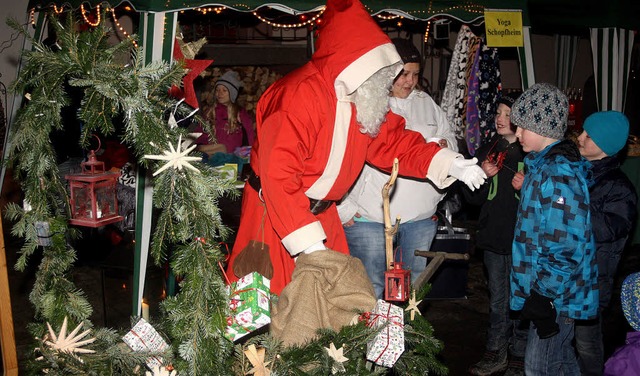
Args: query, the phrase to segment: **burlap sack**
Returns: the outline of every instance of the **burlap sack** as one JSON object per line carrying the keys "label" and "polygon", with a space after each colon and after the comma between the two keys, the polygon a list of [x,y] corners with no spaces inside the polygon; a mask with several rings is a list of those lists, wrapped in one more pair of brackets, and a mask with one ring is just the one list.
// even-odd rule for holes
{"label": "burlap sack", "polygon": [[276,305],[272,308],[272,320],[270,328],[272,335],[283,342],[285,346],[301,344],[315,337],[317,329],[330,328],[337,331],[344,326],[349,324],[357,310],[370,311],[374,308],[376,301],[374,290],[362,263],[359,259],[333,251],[328,250],[306,254],[302,254],[298,257],[291,281],[283,290]]}

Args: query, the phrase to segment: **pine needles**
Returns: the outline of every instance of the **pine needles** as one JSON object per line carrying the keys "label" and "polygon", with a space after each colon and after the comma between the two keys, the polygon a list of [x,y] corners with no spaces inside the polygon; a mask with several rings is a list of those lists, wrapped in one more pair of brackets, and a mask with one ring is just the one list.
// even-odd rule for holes
{"label": "pine needles", "polygon": [[[73,328],[80,323],[89,328],[92,309],[84,292],[75,287],[69,275],[77,256],[72,244],[79,232],[69,225],[70,209],[66,183],[61,180],[55,151],[51,144],[51,133],[66,128],[61,112],[71,104],[70,92],[80,93],[81,99],[75,115],[82,126],[79,145],[88,148],[93,134],[112,135],[121,128],[121,139],[135,155],[140,166],[155,171],[163,164],[143,158],[144,155],[158,155],[187,134],[186,129],[167,126],[168,115],[176,109],[176,116],[186,117],[192,109],[168,96],[169,87],[180,84],[185,71],[181,65],[158,62],[145,64],[141,51],[134,48],[130,39],[112,47],[106,42],[110,31],[102,24],[89,31],[79,32],[71,15],[63,23],[53,16],[49,20],[56,37],[55,43],[48,45],[33,39],[14,20],[9,23],[30,38],[34,48],[23,55],[24,65],[11,89],[25,98],[24,106],[19,110],[11,133],[7,159],[24,191],[26,206],[9,205],[6,216],[14,222],[12,233],[25,239],[16,268],[21,271],[41,251],[41,259],[30,299],[36,310],[36,322],[31,326],[33,335],[38,338],[40,360],[34,360],[32,366],[35,373],[47,372],[51,375],[132,375],[150,354],[131,352],[121,341],[122,335],[111,329],[94,329],[95,342],[89,345],[96,353],[82,355],[82,361],[72,355],[51,351],[43,342],[47,322],[58,328],[66,317]],[[383,375],[390,371],[365,360],[366,346],[377,332],[362,323],[342,328],[339,332],[321,330],[315,339],[302,346],[287,348],[266,333],[235,345],[223,336],[229,313],[227,291],[220,264],[224,257],[219,244],[229,236],[229,230],[224,226],[218,206],[220,197],[238,195],[232,183],[225,180],[211,167],[195,161],[198,170],[168,168],[153,179],[155,216],[151,255],[157,264],[168,262],[181,281],[179,293],[162,302],[164,317],[155,324],[168,338],[172,348],[161,356],[173,364],[181,375],[243,375],[251,369],[242,350],[252,343],[266,349],[266,357],[273,375],[331,375],[334,362],[325,349],[332,343],[339,348],[344,346],[345,375]],[[391,372],[401,375],[445,374],[446,370],[435,357],[443,345],[433,337],[433,330],[425,319],[418,315],[417,320],[405,324],[406,350]],[[43,247],[38,225],[48,224],[47,245]],[[123,55],[130,57],[127,64],[117,63]]]}

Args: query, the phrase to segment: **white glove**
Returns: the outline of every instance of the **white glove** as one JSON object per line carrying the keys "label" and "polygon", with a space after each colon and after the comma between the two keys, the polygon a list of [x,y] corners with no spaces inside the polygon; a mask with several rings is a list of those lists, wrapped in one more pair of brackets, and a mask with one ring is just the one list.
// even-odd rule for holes
{"label": "white glove", "polygon": [[458,158],[452,162],[449,171],[449,175],[465,183],[472,191],[480,187],[484,182],[487,177],[482,168],[477,165],[477,158],[468,159]]}
{"label": "white glove", "polygon": [[323,241],[318,241],[320,242],[315,243],[309,247],[304,250],[303,253],[308,254],[321,250],[326,250],[326,248]]}

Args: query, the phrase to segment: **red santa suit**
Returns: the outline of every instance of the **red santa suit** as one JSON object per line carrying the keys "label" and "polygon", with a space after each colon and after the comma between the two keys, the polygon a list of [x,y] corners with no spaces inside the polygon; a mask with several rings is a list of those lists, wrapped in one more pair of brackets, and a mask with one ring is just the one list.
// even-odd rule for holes
{"label": "red santa suit", "polygon": [[232,281],[242,276],[234,276],[232,270],[237,255],[252,239],[268,244],[274,271],[270,290],[277,295],[289,283],[295,265],[294,257],[309,247],[324,240],[327,249],[348,254],[347,243],[335,204],[316,216],[310,210],[310,199],[339,201],[353,184],[366,162],[386,171],[391,171],[394,158],[399,158],[399,175],[421,178],[427,177],[443,189],[455,180],[447,175],[452,161],[461,155],[448,149],[442,149],[435,143],[427,144],[419,133],[405,130],[404,118],[389,112],[377,137],[362,133],[356,119],[356,109],[351,94],[372,75],[384,67],[397,66],[397,73],[402,69],[402,62],[392,43],[358,1],[328,1],[316,45],[317,49],[309,62],[272,85],[262,96],[257,107],[257,139],[252,148],[251,167],[261,182],[261,195],[249,185],[245,185],[239,231],[229,260],[228,275]]}

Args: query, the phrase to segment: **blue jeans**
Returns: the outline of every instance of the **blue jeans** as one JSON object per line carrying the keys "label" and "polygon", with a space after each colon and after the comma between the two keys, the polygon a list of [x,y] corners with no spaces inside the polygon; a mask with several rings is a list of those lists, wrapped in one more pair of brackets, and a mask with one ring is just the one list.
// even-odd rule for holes
{"label": "blue jeans", "polygon": [[[377,298],[383,298],[384,290],[384,273],[386,269],[385,237],[384,224],[375,222],[356,222],[352,225],[344,228],[351,255],[361,260],[373,285]],[[396,236],[396,249],[402,250],[401,254],[395,254],[396,261],[403,261],[403,269],[411,270],[412,284],[426,267],[426,258],[414,256],[414,250],[429,250],[437,230],[437,222],[430,219],[401,223]]]}
{"label": "blue jeans", "polygon": [[499,351],[508,348],[511,355],[519,357],[524,357],[527,340],[527,334],[528,330],[519,328],[520,320],[512,320],[510,317],[510,273],[512,265],[512,259],[511,255],[504,255],[486,250],[484,250],[484,264],[487,270],[487,276],[490,299],[489,304],[489,325],[487,333],[487,345],[486,349],[489,351]]}
{"label": "blue jeans", "polygon": [[535,325],[531,322],[529,329],[525,360],[525,374],[528,376],[580,376],[580,371],[572,342],[574,335],[574,320],[563,316],[557,316],[556,320],[560,330],[558,334],[548,339],[540,339],[537,334]]}
{"label": "blue jeans", "polygon": [[575,340],[579,363],[581,368],[582,376],[598,376],[602,375],[604,368],[604,348],[602,334],[601,322],[600,317],[598,319],[576,323],[575,328]]}

